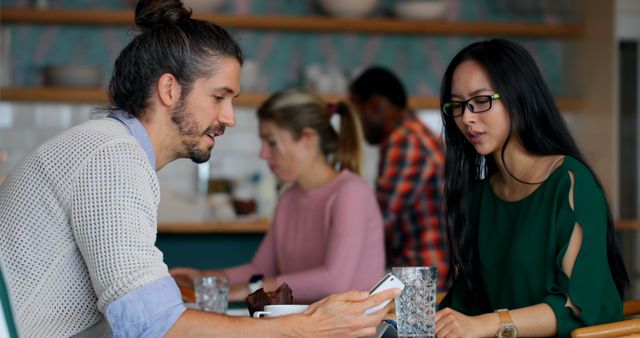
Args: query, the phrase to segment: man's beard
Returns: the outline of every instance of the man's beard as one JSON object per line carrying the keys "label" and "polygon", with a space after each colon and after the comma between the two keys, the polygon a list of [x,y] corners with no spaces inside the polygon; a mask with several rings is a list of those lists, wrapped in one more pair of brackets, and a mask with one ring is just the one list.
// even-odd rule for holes
{"label": "man's beard", "polygon": [[[200,138],[204,136],[207,131],[214,135],[217,130],[207,130],[200,132],[200,127],[194,118],[193,113],[189,112],[183,99],[181,99],[178,105],[171,115],[171,120],[178,127],[179,135],[188,137],[182,141],[183,146],[186,151],[186,156],[196,163],[203,163],[208,161],[211,156],[211,150],[203,150],[198,148]],[[215,129],[222,129],[224,132],[224,126]]]}

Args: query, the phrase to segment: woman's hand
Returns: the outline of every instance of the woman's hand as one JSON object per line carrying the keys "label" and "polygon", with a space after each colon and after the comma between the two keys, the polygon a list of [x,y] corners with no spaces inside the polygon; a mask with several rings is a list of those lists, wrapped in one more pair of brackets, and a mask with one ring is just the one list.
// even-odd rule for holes
{"label": "woman's hand", "polygon": [[298,337],[358,337],[374,335],[378,325],[385,316],[390,305],[370,315],[364,315],[365,311],[387,300],[400,295],[400,289],[392,289],[371,296],[368,292],[352,290],[327,297],[313,304],[300,316],[292,316],[286,319],[290,320],[291,330],[292,335]]}
{"label": "woman's hand", "polygon": [[200,270],[192,268],[182,267],[178,267],[169,270],[171,276],[175,279],[177,284],[180,286],[193,288],[193,281],[196,276],[200,275]]}
{"label": "woman's hand", "polygon": [[467,338],[476,337],[494,337],[499,325],[499,320],[497,314],[491,313],[478,316],[468,316],[449,308],[446,308],[437,312],[435,317],[436,337],[440,338],[461,337]]}

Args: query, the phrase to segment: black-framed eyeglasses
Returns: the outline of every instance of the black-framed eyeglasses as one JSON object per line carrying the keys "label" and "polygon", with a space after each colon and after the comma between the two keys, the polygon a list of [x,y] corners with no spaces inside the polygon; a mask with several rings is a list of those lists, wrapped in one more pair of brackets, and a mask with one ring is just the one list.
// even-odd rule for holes
{"label": "black-framed eyeglasses", "polygon": [[463,101],[454,101],[454,100],[442,104],[441,109],[444,115],[451,117],[455,117],[460,116],[463,114],[465,107],[469,109],[472,113],[480,113],[488,111],[492,108],[492,101],[498,99],[502,98],[499,93],[495,93],[492,95],[481,95],[472,97],[467,100]]}

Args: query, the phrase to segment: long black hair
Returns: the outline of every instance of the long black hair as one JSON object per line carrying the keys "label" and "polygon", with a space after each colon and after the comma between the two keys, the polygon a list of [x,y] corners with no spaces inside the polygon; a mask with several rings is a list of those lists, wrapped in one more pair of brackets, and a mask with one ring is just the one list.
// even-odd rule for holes
{"label": "long black hair", "polygon": [[182,97],[188,94],[194,81],[199,78],[214,75],[219,66],[217,62],[221,57],[235,58],[241,66],[244,61],[240,47],[225,29],[212,23],[191,18],[191,10],[185,8],[180,0],[140,0],[135,9],[135,23],[140,33],[122,50],[115,63],[109,86],[109,94],[112,108],[126,111],[139,118],[147,104],[151,91],[157,80],[163,73],[169,73],[176,77],[183,89]]}
{"label": "long black hair", "polygon": [[[494,39],[474,43],[466,47],[455,56],[445,71],[442,82],[440,97],[441,103],[450,101],[453,73],[462,62],[472,60],[480,64],[488,74],[496,91],[501,94],[501,99],[507,110],[511,121],[510,129],[518,135],[527,150],[536,155],[550,155],[559,154],[571,156],[585,165],[592,174],[603,192],[602,186],[578,149],[533,58],[522,46],[504,39]],[[480,295],[479,288],[482,284],[479,266],[477,235],[468,217],[469,207],[467,197],[473,185],[480,180],[492,176],[498,169],[493,157],[479,155],[457,127],[453,117],[442,114],[445,130],[446,151],[444,202],[449,244],[450,258],[449,280],[458,279],[465,281],[473,294]],[[611,210],[607,205],[607,253],[609,265],[618,291],[622,298],[629,285],[629,279],[621,257],[614,231]]]}

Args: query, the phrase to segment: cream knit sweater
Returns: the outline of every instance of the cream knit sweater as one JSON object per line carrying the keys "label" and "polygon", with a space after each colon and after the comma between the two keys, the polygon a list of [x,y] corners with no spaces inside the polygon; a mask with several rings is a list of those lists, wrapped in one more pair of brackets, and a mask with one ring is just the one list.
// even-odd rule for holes
{"label": "cream knit sweater", "polygon": [[129,291],[169,275],[161,252],[155,247],[157,206],[160,198],[159,185],[155,171],[143,149],[120,122],[109,118],[87,122],[69,130],[46,143],[16,166],[0,188],[0,259],[3,264],[21,336],[30,337],[51,337],[68,336],[84,332],[92,326],[104,326],[104,313],[106,306]]}

